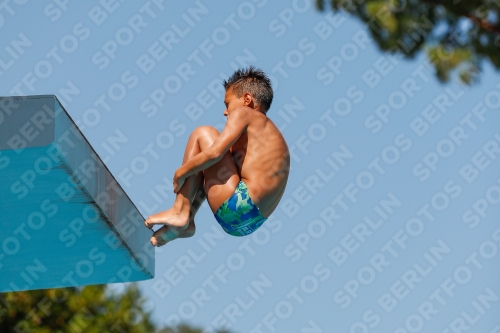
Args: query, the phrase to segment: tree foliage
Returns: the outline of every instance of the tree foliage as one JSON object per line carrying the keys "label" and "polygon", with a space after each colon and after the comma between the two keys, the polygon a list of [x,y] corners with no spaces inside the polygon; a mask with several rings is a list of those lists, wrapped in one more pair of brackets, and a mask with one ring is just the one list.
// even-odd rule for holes
{"label": "tree foliage", "polygon": [[141,296],[135,284],[130,284],[123,293],[109,293],[104,285],[87,286],[82,288],[71,288],[51,289],[5,293],[0,295],[0,332],[5,333],[119,333],[125,332],[130,333],[149,333],[154,332],[155,328],[150,319],[150,315],[145,311],[143,306],[145,301]]}
{"label": "tree foliage", "polygon": [[[113,293],[104,285],[87,286],[80,288],[63,288],[4,293],[0,293],[0,333],[155,333],[202,333],[202,329],[191,327],[185,323],[175,327],[157,329],[152,321],[148,310],[152,305],[141,295],[136,284],[130,284],[123,292]],[[227,331],[218,331],[218,333],[230,333]]]}
{"label": "tree foliage", "polygon": [[444,0],[440,1],[430,0],[316,0],[316,7],[320,10],[325,10],[328,4],[336,12],[341,10],[349,13],[361,19],[369,29],[372,37],[382,50],[412,58],[421,51],[426,52],[429,60],[435,68],[436,75],[440,81],[445,82],[449,80],[452,75],[457,75],[464,83],[471,83],[479,71],[484,60],[488,59],[496,69],[500,69],[500,0]]}

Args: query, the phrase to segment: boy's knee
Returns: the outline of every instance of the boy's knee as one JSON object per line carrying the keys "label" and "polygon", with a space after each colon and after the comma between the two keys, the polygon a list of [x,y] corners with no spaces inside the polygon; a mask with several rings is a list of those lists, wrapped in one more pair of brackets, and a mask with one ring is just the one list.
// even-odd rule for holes
{"label": "boy's knee", "polygon": [[220,134],[218,130],[215,127],[206,125],[204,126],[200,126],[195,129],[193,133],[195,133],[199,135],[205,136],[218,137]]}

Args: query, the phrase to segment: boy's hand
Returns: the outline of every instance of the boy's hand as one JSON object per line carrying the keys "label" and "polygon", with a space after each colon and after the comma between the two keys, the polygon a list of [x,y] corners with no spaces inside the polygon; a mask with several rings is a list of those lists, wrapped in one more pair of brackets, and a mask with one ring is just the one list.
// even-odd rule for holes
{"label": "boy's hand", "polygon": [[178,169],[174,174],[173,185],[174,189],[174,193],[177,193],[182,187],[185,181],[185,178],[179,175]]}

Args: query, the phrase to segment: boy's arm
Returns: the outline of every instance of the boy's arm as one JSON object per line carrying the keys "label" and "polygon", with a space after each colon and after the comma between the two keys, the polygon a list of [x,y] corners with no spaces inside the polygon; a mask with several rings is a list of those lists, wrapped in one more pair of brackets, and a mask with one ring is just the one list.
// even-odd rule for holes
{"label": "boy's arm", "polygon": [[[219,161],[237,140],[248,126],[247,110],[244,109],[247,107],[240,107],[235,109],[234,109],[228,117],[225,127],[219,136],[212,145],[212,146],[192,158],[178,169],[176,171],[174,177],[174,184],[176,179],[185,179],[191,175],[199,171],[205,170]],[[177,193],[178,188],[173,190]]]}

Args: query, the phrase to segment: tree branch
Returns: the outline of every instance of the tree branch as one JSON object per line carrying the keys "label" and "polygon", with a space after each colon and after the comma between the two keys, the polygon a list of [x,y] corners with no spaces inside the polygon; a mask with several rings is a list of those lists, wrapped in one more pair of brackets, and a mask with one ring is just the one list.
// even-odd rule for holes
{"label": "tree branch", "polygon": [[492,25],[488,22],[484,20],[482,20],[478,18],[471,13],[469,13],[465,16],[470,19],[474,22],[478,24],[479,26],[485,30],[498,34],[500,34],[500,28]]}

